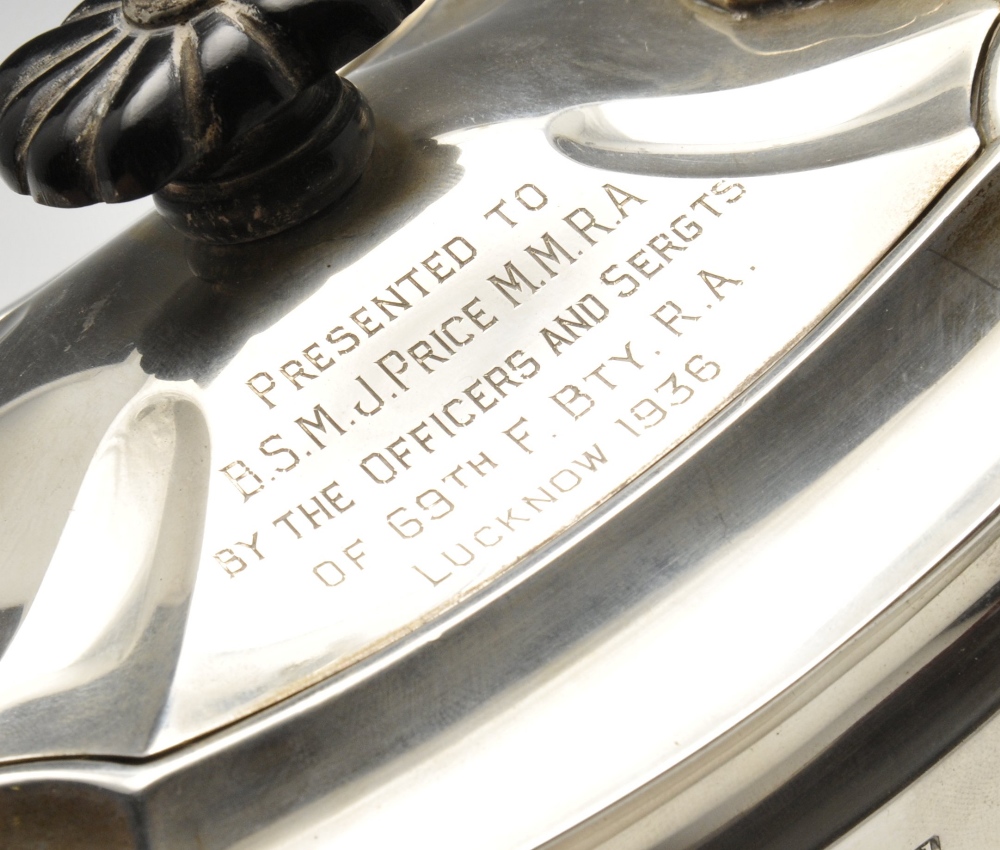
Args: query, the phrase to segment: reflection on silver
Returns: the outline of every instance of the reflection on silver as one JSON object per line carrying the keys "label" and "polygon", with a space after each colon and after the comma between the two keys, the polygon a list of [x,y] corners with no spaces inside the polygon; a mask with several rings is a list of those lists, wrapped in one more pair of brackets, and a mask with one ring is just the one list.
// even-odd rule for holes
{"label": "reflection on silver", "polygon": [[[970,58],[965,41],[955,39],[955,21],[948,27],[932,28],[879,50],[866,52],[783,79],[718,91],[634,99],[622,99],[570,109],[556,116],[548,129],[555,145],[567,155],[592,167],[666,176],[759,175],[811,170],[875,157],[898,150],[900,138],[914,146],[932,142],[969,121],[969,93],[966,86]],[[972,32],[978,28],[975,14],[966,21]]]}
{"label": "reflection on silver", "polygon": [[839,2],[742,19],[681,2],[586,3],[569,21],[557,3],[438,0],[349,70],[383,128],[374,167],[345,207],[266,247],[191,253],[155,219],[34,298],[0,341],[3,558],[0,573],[0,803],[27,819],[35,794],[49,795],[78,821],[111,824],[137,800],[148,845],[397,847],[429,835],[438,848],[701,846],[789,779],[963,629],[954,622],[989,591],[1000,471],[993,386],[1000,341],[991,251],[941,239],[964,203],[987,203],[967,229],[989,222],[989,178],[997,162],[995,65],[978,68],[998,7],[988,0],[879,3],[868,17]]}
{"label": "reflection on silver", "polygon": [[970,850],[990,850],[995,844],[997,832],[1000,827],[1000,807],[995,778],[995,768],[1000,751],[1000,722],[994,719],[916,781],[913,785],[852,832],[832,846],[830,850],[867,850],[878,847],[910,847],[916,850],[944,850],[954,847]]}

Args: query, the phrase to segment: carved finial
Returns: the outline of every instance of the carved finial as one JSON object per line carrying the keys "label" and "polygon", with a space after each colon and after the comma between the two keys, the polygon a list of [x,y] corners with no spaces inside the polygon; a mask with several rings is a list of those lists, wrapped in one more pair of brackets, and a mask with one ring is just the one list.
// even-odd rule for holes
{"label": "carved finial", "polygon": [[336,75],[336,69],[392,30],[417,3],[405,0],[86,0],[56,29],[35,39],[0,65],[0,174],[9,185],[47,205],[73,207],[99,202],[117,203],[155,193],[159,207],[178,228],[209,241],[229,242],[255,239],[285,229],[328,205],[354,183],[371,153],[373,128],[371,114],[358,92]]}

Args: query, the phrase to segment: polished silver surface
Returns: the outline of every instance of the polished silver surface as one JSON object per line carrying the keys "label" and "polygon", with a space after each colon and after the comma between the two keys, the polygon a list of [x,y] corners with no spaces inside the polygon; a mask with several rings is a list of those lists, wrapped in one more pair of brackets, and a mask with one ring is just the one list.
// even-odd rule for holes
{"label": "polished silver surface", "polygon": [[[436,126],[419,126],[389,98],[424,42],[436,80],[443,74],[434,52],[476,44],[476,26],[519,45],[533,15],[541,28],[560,7],[476,6],[429,5],[396,44],[354,70],[354,79],[394,131],[414,140],[426,133],[452,165],[447,191],[406,209],[410,220],[393,222],[390,210],[372,210],[383,229],[352,239],[350,262],[336,241],[310,258],[313,265],[339,267],[314,293],[270,317],[223,357],[177,351],[164,376],[145,344],[125,360],[21,389],[3,410],[3,452],[32,461],[9,469],[3,516],[10,536],[4,606],[17,623],[0,663],[5,759],[89,753],[135,757],[161,751],[252,713],[351,665],[419,628],[570,527],[716,414],[830,309],[893,243],[979,146],[970,111],[975,63],[995,10],[982,2],[902,17],[882,46],[807,68],[792,77],[701,81],[696,89],[676,82],[690,61],[669,50],[654,66],[667,93],[646,100],[614,99],[614,78],[589,85],[587,106],[567,92],[559,109],[517,98],[505,121],[456,115],[445,92]],[[79,481],[69,486],[64,466],[44,475],[29,452],[57,412],[75,409]],[[706,53],[735,48],[681,6],[648,6],[642,21],[681,41],[704,40]],[[74,300],[94,320],[82,329],[92,346],[118,331],[72,279],[47,297]],[[142,710],[109,724],[105,709],[139,687],[147,696]],[[785,147],[804,170],[785,173],[775,168]],[[66,712],[90,719],[79,725],[37,722]],[[837,24],[835,16],[818,16],[809,38]],[[73,393],[105,398],[103,406],[73,404]],[[101,552],[91,569],[79,569],[81,552]],[[868,192],[864,216],[856,215],[858,185]],[[650,140],[681,137],[664,153]],[[435,36],[438,18],[451,27],[451,38]],[[16,333],[31,334],[31,311]],[[859,590],[844,582],[843,600]]]}
{"label": "polished silver surface", "polygon": [[689,3],[581,4],[436,0],[348,72],[381,121],[375,163],[345,207],[265,247],[193,250],[151,218],[0,324],[3,569],[0,632],[0,803],[30,816],[45,801],[106,825],[121,846],[300,847],[431,846],[445,848],[698,846],[775,790],[952,635],[953,614],[971,607],[997,583],[987,558],[1000,491],[994,386],[1000,313],[987,230],[982,254],[940,241],[939,230],[988,190],[997,159],[995,65],[980,65],[998,11],[994,1],[830,3],[747,18]]}
{"label": "polished silver surface", "polygon": [[829,850],[941,850],[989,850],[995,846],[1000,823],[1000,796],[996,781],[996,764],[1000,754],[1000,718],[996,718],[975,733],[957,749],[916,780],[911,786],[833,846]]}
{"label": "polished silver surface", "polygon": [[[915,783],[912,787],[830,850],[868,850],[872,848],[914,848],[918,850],[943,850],[954,847],[970,850],[987,850],[995,846],[997,830],[1000,826],[1000,801],[996,797],[995,766],[1000,750],[998,739],[998,722],[994,721]],[[913,835],[931,836],[917,845],[913,840]],[[942,835],[932,834],[932,830],[940,831]]]}

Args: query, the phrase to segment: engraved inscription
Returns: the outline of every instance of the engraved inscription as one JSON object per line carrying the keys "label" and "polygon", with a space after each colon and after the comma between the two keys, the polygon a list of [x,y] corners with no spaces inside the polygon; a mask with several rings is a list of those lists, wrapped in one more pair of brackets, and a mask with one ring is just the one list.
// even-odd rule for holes
{"label": "engraved inscription", "polygon": [[[555,280],[604,237],[623,227],[633,209],[646,205],[649,199],[607,182],[593,207],[579,206],[559,218],[560,228],[550,225],[518,254],[483,275],[489,287],[458,304],[443,321],[375,356],[368,366],[352,376],[346,396],[323,393],[258,442],[255,455],[234,459],[219,470],[245,503],[265,491],[272,481],[293,472],[367,421],[410,403],[407,394],[423,387],[497,326],[510,333],[513,312]],[[498,408],[543,371],[546,356],[559,357],[614,314],[613,301],[592,289],[563,304],[521,344],[496,358],[432,409],[416,407],[414,417],[384,443],[358,460],[358,467],[372,482],[385,485],[404,475],[470,426]],[[289,407],[301,390],[325,387],[323,382],[345,355],[351,355],[431,293],[432,278],[439,286],[475,263],[480,254],[469,237],[456,236],[400,278],[316,341],[302,345],[300,355],[248,377],[244,385],[269,412]],[[671,252],[687,251],[711,228],[711,219],[722,218],[725,207],[739,202],[748,192],[743,184],[719,181],[686,204],[686,212],[671,211],[663,231],[647,239],[637,252],[630,245],[624,271],[618,263],[604,266],[597,279],[622,299],[635,295],[641,285],[636,275],[650,281],[675,261]],[[672,334],[682,336],[684,323],[700,321],[701,314],[684,310],[673,300],[658,305],[651,315]],[[726,299],[726,289],[742,285],[744,280],[702,268],[696,273],[711,301],[702,312]],[[515,202],[525,213],[537,213],[551,205],[548,194],[531,182],[514,191]],[[485,212],[484,218],[512,229],[523,223],[505,212],[509,202],[503,201]],[[607,382],[600,365],[587,378]]]}
{"label": "engraved inscription", "polygon": [[[447,194],[248,343],[213,384],[213,486],[205,539],[203,581],[212,586],[218,614],[239,631],[205,630],[222,658],[233,644],[302,646],[304,662],[278,676],[328,675],[408,632],[517,565],[544,564],[550,544],[662,459],[730,403],[841,298],[867,267],[839,248],[838,227],[852,243],[869,240],[868,264],[900,230],[889,221],[878,233],[851,220],[824,218],[826,231],[788,219],[787,211],[806,201],[798,182],[778,176],[677,179],[580,169],[549,148],[499,162],[471,146],[463,149],[463,166],[487,177]],[[812,175],[808,198],[842,195],[838,172]],[[276,603],[288,614],[280,627],[266,615]],[[774,238],[775,221],[798,238]],[[523,162],[544,163],[535,173],[518,173]]]}
{"label": "engraved inscription", "polygon": [[244,578],[292,558],[309,570],[316,587],[343,592],[365,581],[403,583],[406,575],[428,588],[475,586],[576,520],[666,451],[722,403],[747,374],[738,370],[727,384],[728,367],[701,340],[756,283],[754,259],[702,267],[722,222],[733,218],[752,192],[745,183],[717,179],[679,203],[620,182],[599,182],[583,197],[561,199],[538,181],[528,181],[485,207],[480,225],[436,241],[368,296],[338,299],[339,313],[285,353],[244,377],[249,419],[260,418],[261,435],[217,469],[238,503],[255,510],[243,529],[213,551],[212,558],[231,578]]}

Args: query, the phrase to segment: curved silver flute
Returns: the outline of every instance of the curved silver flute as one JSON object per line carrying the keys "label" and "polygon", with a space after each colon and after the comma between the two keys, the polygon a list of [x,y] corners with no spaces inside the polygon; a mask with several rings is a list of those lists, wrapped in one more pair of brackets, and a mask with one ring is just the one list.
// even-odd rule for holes
{"label": "curved silver flute", "polygon": [[996,0],[89,0],[0,65],[0,175],[14,190],[59,208],[153,197],[158,211],[0,315],[0,848],[248,850],[305,847],[581,850],[993,850],[1000,825],[994,766],[1000,751],[1000,392],[1000,106]]}

